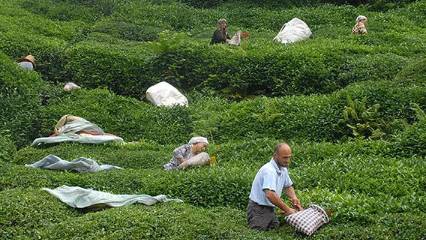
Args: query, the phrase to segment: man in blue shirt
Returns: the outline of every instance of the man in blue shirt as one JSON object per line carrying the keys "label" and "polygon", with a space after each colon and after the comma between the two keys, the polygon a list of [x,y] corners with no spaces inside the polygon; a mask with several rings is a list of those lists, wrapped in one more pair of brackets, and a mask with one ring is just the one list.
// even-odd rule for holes
{"label": "man in blue shirt", "polygon": [[[303,209],[299,200],[296,195],[292,186],[293,184],[288,174],[288,167],[292,153],[290,147],[286,142],[276,145],[273,157],[269,162],[262,166],[256,175],[252,185],[247,213],[248,224],[250,228],[260,230],[269,230],[278,227],[279,223],[273,208],[278,207],[281,211],[281,213],[287,216],[298,211]],[[287,206],[281,198],[281,193],[284,188],[285,193],[292,203],[293,208]]]}

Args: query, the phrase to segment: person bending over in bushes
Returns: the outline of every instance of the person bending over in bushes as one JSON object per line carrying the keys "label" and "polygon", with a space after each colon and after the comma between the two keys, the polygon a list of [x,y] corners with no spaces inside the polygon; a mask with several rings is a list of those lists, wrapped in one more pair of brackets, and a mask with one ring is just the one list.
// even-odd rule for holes
{"label": "person bending over in bushes", "polygon": [[365,25],[367,21],[367,17],[361,15],[356,18],[356,23],[352,30],[352,33],[355,34],[361,35],[363,34],[367,34],[367,30]]}
{"label": "person bending over in bushes", "polygon": [[35,60],[34,56],[30,55],[26,55],[28,56],[22,57],[18,60],[18,65],[22,68],[28,70],[33,70],[35,67]]}
{"label": "person bending over in bushes", "polygon": [[210,157],[209,157],[208,153],[204,152],[208,146],[208,142],[207,138],[203,137],[192,137],[188,143],[177,148],[173,152],[173,156],[170,162],[163,166],[165,170],[184,169],[191,166],[196,166],[205,165],[209,164]]}
{"label": "person bending over in bushes", "polygon": [[[289,166],[292,153],[290,146],[286,143],[280,143],[275,147],[275,151],[272,159],[260,168],[256,175],[252,185],[247,211],[247,218],[249,227],[258,230],[268,230],[276,228],[280,225],[274,211],[275,207],[278,207],[281,211],[281,213],[287,216],[303,209],[299,200],[296,195],[292,186],[293,184],[288,173],[288,166]],[[287,206],[281,198],[281,195],[283,188],[288,198],[291,200],[293,208]]]}

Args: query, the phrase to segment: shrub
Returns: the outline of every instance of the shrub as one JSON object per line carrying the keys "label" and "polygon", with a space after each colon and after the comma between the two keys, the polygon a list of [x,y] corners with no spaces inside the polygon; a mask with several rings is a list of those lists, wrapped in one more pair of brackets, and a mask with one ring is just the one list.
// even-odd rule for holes
{"label": "shrub", "polygon": [[106,90],[81,90],[70,93],[61,98],[52,99],[50,104],[42,109],[42,116],[37,120],[42,127],[41,134],[46,137],[53,130],[54,126],[61,116],[68,114],[82,117],[96,124],[107,132],[120,136],[126,141],[131,141],[143,139],[153,140],[161,144],[172,144],[186,143],[192,131],[191,119],[188,110],[184,107],[176,107],[170,108],[162,107],[158,107],[129,98],[118,96]]}
{"label": "shrub", "polygon": [[426,58],[420,58],[420,59],[412,61],[410,64],[405,67],[396,75],[395,80],[403,83],[414,84],[424,86],[426,82],[425,80],[426,72]]}
{"label": "shrub", "polygon": [[16,188],[12,190],[6,190],[1,192],[0,201],[1,208],[0,209],[0,233],[4,239],[13,239],[20,238],[24,236],[31,237],[38,235],[40,230],[53,223],[63,221],[68,218],[79,216],[79,212],[73,210],[65,205],[60,203],[56,198],[41,190]]}
{"label": "shrub", "polygon": [[156,143],[141,142],[139,143],[131,143],[123,145],[87,145],[75,143],[73,144],[64,144],[43,148],[39,148],[27,147],[20,150],[13,161],[13,163],[20,164],[30,164],[40,160],[50,154],[56,155],[65,160],[71,161],[72,160],[81,157],[91,158],[95,160],[100,164],[109,164],[119,166],[125,168],[136,168],[159,169],[171,159],[173,149],[177,146],[169,146],[160,145]]}
{"label": "shrub", "polygon": [[152,54],[149,48],[139,47],[134,47],[134,50],[130,54],[129,49],[103,43],[87,42],[78,44],[67,50],[67,55],[70,60],[66,66],[66,70],[72,77],[73,81],[86,88],[107,87],[118,94],[142,98],[147,88],[156,83],[149,78],[145,64]]}
{"label": "shrub", "polygon": [[426,115],[423,110],[416,106],[415,107],[416,113],[418,121],[412,125],[407,127],[404,131],[398,134],[395,139],[391,153],[400,156],[417,156],[426,157],[426,151],[424,147],[426,143]]}
{"label": "shrub", "polygon": [[158,39],[158,35],[163,29],[158,26],[154,26],[151,24],[147,23],[143,25],[139,24],[130,23],[123,20],[121,21],[116,21],[109,20],[96,23],[93,27],[92,31],[97,32],[106,33],[118,38],[126,40],[135,41],[153,41]]}
{"label": "shrub", "polygon": [[9,136],[5,135],[8,132],[4,131],[6,132],[1,133],[0,140],[0,161],[10,161],[14,156],[16,152],[16,148],[14,144],[11,140]]}
{"label": "shrub", "polygon": [[22,146],[28,143],[30,139],[34,137],[39,130],[39,124],[38,119],[40,115],[41,101],[40,95],[46,87],[39,77],[35,72],[25,71],[21,69],[4,54],[0,52],[0,97],[3,101],[0,101],[0,109],[2,109],[2,114],[0,114],[0,130],[5,131],[18,146]]}

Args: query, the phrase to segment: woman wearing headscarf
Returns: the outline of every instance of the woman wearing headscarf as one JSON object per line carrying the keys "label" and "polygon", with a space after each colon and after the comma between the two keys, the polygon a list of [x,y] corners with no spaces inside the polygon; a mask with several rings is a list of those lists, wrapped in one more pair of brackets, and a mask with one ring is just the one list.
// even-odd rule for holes
{"label": "woman wearing headscarf", "polygon": [[208,142],[207,138],[203,137],[192,137],[188,143],[181,146],[177,148],[173,151],[173,156],[170,162],[163,166],[165,170],[184,169],[188,167],[193,166],[208,165],[210,158],[208,153],[204,152],[208,146]]}
{"label": "woman wearing headscarf", "polygon": [[358,34],[360,35],[364,34],[367,34],[367,30],[365,25],[367,21],[367,17],[361,15],[356,18],[356,23],[352,30],[353,35],[354,34]]}
{"label": "woman wearing headscarf", "polygon": [[225,43],[227,42],[227,40],[231,39],[228,34],[227,29],[227,23],[226,19],[219,19],[217,23],[217,28],[212,37],[210,44]]}

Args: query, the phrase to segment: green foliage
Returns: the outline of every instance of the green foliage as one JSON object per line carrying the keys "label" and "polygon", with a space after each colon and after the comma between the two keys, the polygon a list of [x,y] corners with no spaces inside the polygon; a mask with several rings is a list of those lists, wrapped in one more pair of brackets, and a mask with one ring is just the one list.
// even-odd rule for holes
{"label": "green foliage", "polygon": [[412,125],[408,127],[402,132],[397,135],[394,144],[393,153],[404,156],[417,156],[426,157],[426,151],[425,147],[426,141],[426,113],[417,105],[413,105],[417,117],[417,121]]}
{"label": "green foliage", "polygon": [[91,158],[102,164],[107,164],[116,165],[125,168],[132,168],[136,169],[141,168],[146,169],[153,168],[161,169],[162,165],[168,162],[171,158],[173,149],[177,146],[168,145],[166,146],[155,143],[144,142],[134,142],[123,145],[89,145],[74,143],[64,144],[43,148],[38,148],[28,147],[21,149],[14,159],[9,161],[18,164],[30,164],[40,160],[50,154],[54,154],[68,161],[81,157]]}
{"label": "green foliage", "polygon": [[121,137],[126,141],[131,141],[143,139],[153,140],[161,144],[170,143],[182,143],[187,141],[192,131],[190,115],[185,107],[176,107],[170,108],[158,107],[129,98],[118,96],[106,90],[81,90],[70,93],[61,98],[52,99],[50,104],[42,109],[42,116],[37,120],[42,127],[41,132],[41,136],[47,136],[51,133],[56,122],[64,115],[69,114],[82,117],[96,124],[107,132]]}
{"label": "green foliage", "polygon": [[0,115],[0,132],[6,131],[6,134],[11,136],[11,138],[19,147],[29,143],[29,139],[33,138],[37,133],[39,126],[38,117],[39,119],[41,108],[41,99],[40,94],[42,94],[46,86],[44,84],[35,72],[27,71],[20,69],[18,65],[11,61],[7,56],[0,52],[0,108],[2,112]]}
{"label": "green foliage", "polygon": [[38,235],[39,234],[39,230],[54,222],[63,221],[69,218],[76,217],[80,215],[77,211],[74,211],[65,205],[58,203],[56,198],[41,190],[16,188],[12,190],[6,190],[1,192],[0,201],[1,208],[0,209],[0,233],[3,239],[13,239]]}
{"label": "green foliage", "polygon": [[14,156],[16,152],[16,148],[14,143],[11,140],[9,136],[6,135],[4,135],[8,133],[5,131],[1,133],[0,140],[0,161],[10,161]]}
{"label": "green foliage", "polygon": [[378,112],[381,105],[377,104],[367,108],[366,103],[367,99],[365,97],[361,100],[352,100],[351,97],[348,97],[347,102],[348,105],[344,107],[343,114],[343,119],[340,120],[339,124],[348,126],[347,127],[351,130],[353,137],[362,138],[377,139],[381,138],[385,135],[385,131],[388,127],[383,120],[378,118]]}
{"label": "green foliage", "polygon": [[[312,202],[333,210],[332,222],[316,232],[315,239],[424,239],[426,203],[424,148],[426,94],[424,71],[425,34],[424,1],[375,0],[358,7],[363,1],[224,1],[164,0],[160,1],[74,0],[52,1],[0,0],[0,110],[0,237],[8,239],[50,239],[73,238],[104,239],[304,239],[285,223],[276,231],[261,233],[246,228],[245,210],[252,181],[258,169],[271,158],[274,145],[284,140],[290,142],[293,152],[290,174],[298,195],[304,206]],[[70,208],[39,188],[44,187],[54,188],[65,184],[124,194],[165,194],[183,199],[185,204],[166,203],[148,207],[138,205],[96,212],[82,212]],[[39,148],[26,147],[35,137],[47,136],[58,119],[65,114],[79,115],[128,141],[140,140],[123,145],[99,145],[61,144]],[[196,134],[209,137],[209,153],[218,160],[215,166],[167,172],[161,166],[170,160],[172,151]],[[37,161],[50,153],[67,160],[88,156],[101,163],[122,166],[123,170],[90,174],[32,169],[22,165]],[[139,101],[148,87],[165,79],[189,96],[190,107],[160,108]],[[296,16],[305,21],[314,33],[309,40],[286,46],[271,41],[283,23]],[[239,47],[208,44],[218,18],[227,18],[231,35],[238,30],[250,31],[250,37]],[[36,72],[21,71],[12,59],[31,53],[37,58]],[[350,31],[358,14],[369,16],[367,36],[353,36]],[[75,82],[85,88],[109,88],[64,93],[61,88],[43,83],[40,76],[52,83]],[[379,133],[387,133],[385,140],[349,139],[355,133],[373,138]],[[348,118],[339,124],[344,108]]]}
{"label": "green foliage", "polygon": [[416,84],[423,86],[426,84],[426,58],[422,58],[417,60],[413,61],[399,72],[395,78],[396,81],[399,81],[403,83]]}
{"label": "green foliage", "polygon": [[147,77],[147,70],[145,66],[146,59],[153,54],[147,49],[142,46],[137,46],[133,48],[133,52],[127,52],[125,48],[102,43],[86,42],[75,46],[67,50],[67,54],[71,60],[67,63],[66,68],[68,73],[73,76],[72,79],[77,83],[86,88],[107,87],[111,89],[117,94],[134,96],[141,99],[147,88],[155,83],[151,79]]}
{"label": "green foliage", "polygon": [[194,131],[208,135],[217,141],[226,141],[236,139],[247,139],[263,137],[277,137],[289,140],[301,139],[313,141],[335,141],[352,135],[346,125],[340,125],[338,120],[342,118],[342,111],[347,104],[347,97],[356,98],[366,98],[365,106],[372,106],[378,103],[381,107],[373,114],[375,123],[383,123],[380,127],[390,133],[393,127],[397,128],[395,119],[409,119],[414,115],[410,108],[411,102],[416,102],[422,107],[426,106],[425,91],[424,87],[412,86],[401,89],[397,83],[393,84],[386,81],[368,82],[352,85],[338,92],[329,95],[307,96],[295,96],[279,98],[256,98],[239,102],[229,102],[208,98],[196,102],[190,107],[194,124]]}

